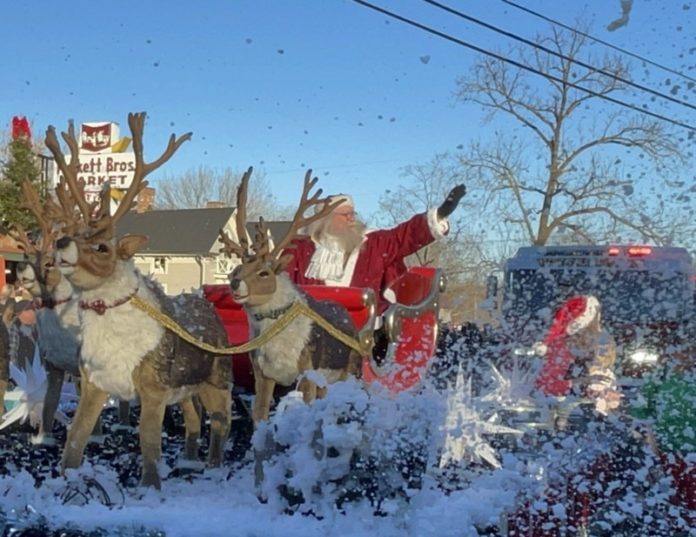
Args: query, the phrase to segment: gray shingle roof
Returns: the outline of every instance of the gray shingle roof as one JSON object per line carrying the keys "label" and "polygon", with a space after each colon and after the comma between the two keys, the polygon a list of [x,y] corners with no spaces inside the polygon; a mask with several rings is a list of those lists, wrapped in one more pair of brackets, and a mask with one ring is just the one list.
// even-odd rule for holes
{"label": "gray shingle roof", "polygon": [[227,223],[234,213],[234,207],[212,208],[165,210],[153,210],[140,213],[131,210],[118,221],[116,228],[116,238],[128,234],[139,234],[148,236],[148,240],[139,253],[146,254],[196,255],[210,253],[216,241],[219,230]]}
{"label": "gray shingle roof", "polygon": [[[284,237],[288,230],[290,226],[290,221],[265,221],[266,224],[269,230],[274,241],[276,242]],[[246,227],[250,237],[253,239],[255,233],[254,226],[258,221],[251,221],[246,223]]]}
{"label": "gray shingle roof", "polygon": [[[216,242],[219,230],[234,216],[234,207],[212,208],[163,210],[153,210],[140,213],[131,210],[118,221],[116,228],[116,238],[128,234],[147,235],[148,240],[139,252],[141,254],[190,255],[217,254]],[[289,228],[289,222],[280,221],[276,222],[266,222],[275,241],[283,237]],[[248,233],[253,237],[253,222],[247,222]]]}

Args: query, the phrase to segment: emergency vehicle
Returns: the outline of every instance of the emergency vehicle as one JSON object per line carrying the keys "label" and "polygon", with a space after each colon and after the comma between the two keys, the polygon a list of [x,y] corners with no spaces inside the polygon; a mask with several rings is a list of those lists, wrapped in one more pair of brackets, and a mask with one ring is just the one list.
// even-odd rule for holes
{"label": "emergency vehicle", "polygon": [[[524,354],[533,343],[542,339],[556,308],[571,295],[588,294],[596,296],[600,303],[602,324],[616,340],[619,374],[625,378],[639,378],[652,369],[669,353],[680,351],[693,335],[695,321],[693,260],[686,248],[637,245],[594,246],[590,245],[523,247],[504,264],[500,333],[515,349],[516,354]],[[493,276],[489,283],[489,296],[497,294],[497,277]]]}

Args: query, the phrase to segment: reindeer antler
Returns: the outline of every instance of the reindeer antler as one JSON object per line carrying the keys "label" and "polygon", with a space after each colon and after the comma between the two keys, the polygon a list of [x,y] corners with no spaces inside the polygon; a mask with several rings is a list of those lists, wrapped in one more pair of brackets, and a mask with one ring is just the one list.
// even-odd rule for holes
{"label": "reindeer antler", "polygon": [[58,184],[55,188],[55,194],[58,201],[57,204],[51,200],[47,200],[45,207],[47,216],[55,222],[63,224],[62,231],[67,235],[72,235],[76,233],[80,227],[87,224],[80,220],[80,212],[75,199],[71,194],[70,189],[66,182],[65,177],[61,177]]}
{"label": "reindeer antler", "polygon": [[[289,230],[281,241],[270,251],[268,228],[263,218],[259,218],[259,223],[255,225],[255,238],[250,250],[246,232],[246,208],[248,185],[253,168],[251,166],[241,179],[237,194],[237,206],[236,223],[238,242],[233,241],[221,228],[220,233],[220,241],[225,245],[220,251],[230,255],[236,255],[244,261],[254,258],[260,258],[277,261],[281,253],[298,234],[299,230],[313,222],[326,216],[335,208],[341,204],[340,199],[329,204],[329,197],[320,198],[322,190],[320,189],[310,196],[310,192],[317,182],[317,178],[311,178],[311,169],[305,173],[303,190],[299,206],[294,216]],[[308,217],[303,213],[315,206],[321,206],[320,210]]]}
{"label": "reindeer antler", "polygon": [[67,163],[57,138],[55,129],[52,125],[48,127],[46,133],[45,144],[52,154],[57,165],[73,197],[75,204],[79,209],[85,222],[89,222],[91,217],[90,207],[85,198],[83,186],[78,182],[79,160],[79,145],[75,133],[74,125],[71,120],[69,123],[68,132],[62,132],[61,135],[63,139],[69,147],[71,156],[70,163]]}
{"label": "reindeer antler", "polygon": [[37,242],[30,239],[27,233],[21,225],[16,224],[10,232],[11,236],[19,242],[26,254],[38,255],[47,253],[51,250],[54,237],[54,233],[52,227],[52,220],[46,210],[38,192],[31,181],[28,179],[21,184],[22,194],[18,207],[30,210],[34,215],[38,224],[40,233],[40,238]]}
{"label": "reindeer antler", "polygon": [[[269,255],[273,258],[278,258],[282,252],[298,234],[301,229],[331,213],[337,207],[342,203],[340,199],[329,204],[330,197],[320,198],[323,189],[319,189],[310,197],[308,197],[310,192],[318,181],[318,178],[311,178],[312,170],[308,169],[305,175],[303,190],[300,203],[291,223],[290,228],[281,241],[280,240]],[[323,205],[323,207],[312,215],[307,218],[304,214],[309,208]]]}
{"label": "reindeer antler", "polygon": [[146,112],[139,113],[129,113],[128,118],[129,127],[132,134],[132,144],[136,162],[134,178],[132,182],[114,214],[110,219],[113,225],[126,213],[131,209],[134,204],[134,199],[148,184],[144,179],[147,175],[158,168],[172,157],[182,144],[191,139],[192,133],[190,132],[176,138],[175,134],[171,134],[168,143],[167,147],[159,158],[149,163],[144,163],[143,152],[143,135]]}
{"label": "reindeer antler", "polygon": [[28,255],[36,255],[38,251],[33,241],[29,237],[23,227],[19,224],[15,224],[12,228],[8,230],[8,234],[17,242],[22,250]]}
{"label": "reindeer antler", "polygon": [[[173,133],[170,137],[167,147],[160,157],[154,161],[146,163],[143,156],[143,133],[146,114],[142,113],[129,113],[128,122],[132,134],[135,159],[135,170],[133,180],[113,216],[109,214],[110,197],[102,192],[99,203],[91,204],[86,201],[83,187],[79,183],[77,175],[79,168],[79,149],[72,122],[69,125],[68,133],[63,132],[62,136],[70,149],[71,159],[69,166],[66,162],[56,136],[54,127],[50,126],[47,131],[45,144],[52,153],[57,164],[65,179],[69,192],[80,212],[84,221],[90,228],[89,238],[111,239],[116,222],[133,207],[135,198],[148,184],[143,178],[169,160],[183,143],[191,138],[192,133],[187,133],[177,138]],[[64,187],[55,191],[66,215],[69,204],[66,199],[67,194]],[[94,213],[98,204],[100,209]]]}
{"label": "reindeer antler", "polygon": [[219,232],[219,237],[224,246],[219,251],[229,256],[235,255],[243,260],[248,259],[251,255],[246,230],[246,209],[248,186],[249,180],[253,172],[253,167],[249,167],[242,177],[237,192],[237,203],[235,219],[237,235],[237,242],[233,241],[222,228]]}

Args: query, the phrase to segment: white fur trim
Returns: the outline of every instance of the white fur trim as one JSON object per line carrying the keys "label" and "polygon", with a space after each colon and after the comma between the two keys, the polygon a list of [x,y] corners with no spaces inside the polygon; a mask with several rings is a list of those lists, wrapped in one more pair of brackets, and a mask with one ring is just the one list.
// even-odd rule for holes
{"label": "white fur trim", "polygon": [[595,319],[599,313],[599,302],[595,296],[586,296],[586,303],[584,312],[569,324],[566,330],[567,335],[573,335],[585,328]]}
{"label": "white fur trim", "polygon": [[[335,265],[331,269],[327,268],[323,269],[321,265],[323,259],[327,263],[335,263],[336,260],[333,255],[319,254],[320,248],[327,249],[315,242],[316,248],[309,265],[305,273],[306,277],[322,280],[329,286],[346,287],[350,286],[360,252],[360,246],[354,249],[343,267],[344,252],[340,249],[340,272]],[[364,236],[363,243],[367,239]],[[326,277],[321,276],[326,273]]]}
{"label": "white fur trim", "polygon": [[435,239],[441,239],[445,237],[449,231],[449,224],[447,219],[439,219],[437,215],[437,208],[430,208],[427,213],[427,219],[429,228],[432,235]]}
{"label": "white fur trim", "polygon": [[[264,375],[283,385],[287,386],[293,383],[300,373],[298,362],[301,353],[309,339],[312,325],[312,321],[306,316],[299,316],[282,332],[261,347],[256,354],[257,363]],[[253,307],[249,306],[244,306],[250,314],[249,321],[255,335],[261,334],[277,321],[273,319],[264,319],[258,322],[252,315],[256,313],[260,314],[282,308],[297,300],[303,301],[301,295],[289,279],[285,272],[277,276],[277,289],[271,300],[262,306]]]}
{"label": "white fur trim", "polygon": [[342,278],[344,273],[344,264],[345,254],[339,243],[333,240],[324,240],[315,243],[316,248],[305,273],[306,277],[325,281],[332,280],[338,280]]}

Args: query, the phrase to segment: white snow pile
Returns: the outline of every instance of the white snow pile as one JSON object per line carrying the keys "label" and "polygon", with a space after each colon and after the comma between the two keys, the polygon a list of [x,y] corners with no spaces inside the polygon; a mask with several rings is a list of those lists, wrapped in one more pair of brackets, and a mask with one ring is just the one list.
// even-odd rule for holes
{"label": "white snow pile", "polygon": [[469,487],[472,480],[495,483],[483,519],[475,522],[484,525],[495,523],[503,509],[512,505],[515,495],[525,480],[518,475],[499,481],[481,463],[489,457],[492,450],[483,438],[489,428],[472,407],[470,398],[451,397],[464,392],[460,377],[457,388],[449,395],[426,389],[393,395],[377,389],[367,390],[359,381],[349,381],[332,385],[327,398],[306,406],[298,393],[289,393],[268,423],[259,427],[253,439],[256,452],[258,493],[275,509],[325,516],[329,512],[363,506],[378,515],[399,515],[432,494],[443,494],[442,480],[453,476],[442,471],[443,466],[453,464],[476,467],[467,477],[459,472],[460,487],[447,483],[449,489]]}

